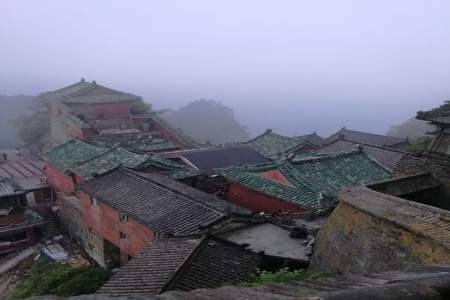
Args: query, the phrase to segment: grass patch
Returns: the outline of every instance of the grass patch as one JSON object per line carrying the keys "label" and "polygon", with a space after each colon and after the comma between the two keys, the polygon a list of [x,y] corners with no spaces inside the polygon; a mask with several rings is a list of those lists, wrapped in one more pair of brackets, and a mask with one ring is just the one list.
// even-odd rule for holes
{"label": "grass patch", "polygon": [[263,271],[259,272],[255,278],[251,281],[238,284],[239,287],[256,287],[264,285],[271,283],[283,283],[291,281],[298,281],[308,279],[314,279],[326,276],[326,274],[318,272],[312,272],[304,270],[290,270],[287,268],[283,268],[275,272]]}
{"label": "grass patch", "polygon": [[108,277],[105,271],[97,267],[85,266],[77,268],[53,262],[42,256],[37,263],[32,268],[30,276],[14,290],[11,299],[21,299],[36,296],[46,295],[71,296],[93,293],[106,281]]}

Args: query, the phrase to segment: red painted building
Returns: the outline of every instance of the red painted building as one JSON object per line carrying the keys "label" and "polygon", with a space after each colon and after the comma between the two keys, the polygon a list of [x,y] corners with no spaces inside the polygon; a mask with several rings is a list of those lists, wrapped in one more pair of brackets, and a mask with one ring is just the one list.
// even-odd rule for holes
{"label": "red painted building", "polygon": [[137,255],[143,248],[147,244],[159,236],[201,233],[210,225],[228,217],[229,213],[248,213],[243,210],[229,204],[225,201],[159,175],[139,173],[125,169],[119,168],[82,184],[80,188],[80,196],[83,224],[89,231],[88,246],[86,250],[102,267],[115,267],[124,264],[129,258]]}

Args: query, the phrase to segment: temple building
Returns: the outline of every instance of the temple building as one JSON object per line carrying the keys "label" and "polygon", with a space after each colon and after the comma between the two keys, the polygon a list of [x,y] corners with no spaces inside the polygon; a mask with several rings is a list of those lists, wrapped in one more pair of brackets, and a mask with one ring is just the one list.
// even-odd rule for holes
{"label": "temple building", "polygon": [[[52,145],[57,145],[68,141],[76,137],[83,140],[91,139],[101,144],[108,143],[120,144],[124,147],[144,152],[189,148],[195,143],[180,131],[172,127],[164,120],[155,113],[148,110],[136,108],[145,105],[141,97],[102,86],[93,81],[91,84],[83,79],[81,81],[66,87],[54,91],[43,93],[39,96],[39,100],[48,106],[50,118],[50,141]],[[133,135],[130,140],[130,133]]]}

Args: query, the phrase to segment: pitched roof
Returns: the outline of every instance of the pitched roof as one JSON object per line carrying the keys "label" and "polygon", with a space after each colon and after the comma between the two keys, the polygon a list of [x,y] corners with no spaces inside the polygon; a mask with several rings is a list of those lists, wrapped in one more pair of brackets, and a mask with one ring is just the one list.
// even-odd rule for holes
{"label": "pitched roof", "polygon": [[[401,270],[379,272],[375,273],[335,275],[280,283],[272,283],[258,287],[246,288],[231,286],[227,286],[215,289],[199,289],[187,292],[169,292],[159,295],[145,297],[146,300],[189,300],[193,299],[212,300],[247,299],[276,300],[302,300],[321,299],[325,300],[336,299],[421,299],[425,300],[444,299],[449,291],[450,281],[450,265],[435,265],[423,267],[413,267]],[[98,300],[98,295],[85,295],[80,298],[76,297],[72,300]]]}
{"label": "pitched roof", "polygon": [[384,135],[370,133],[358,131],[350,130],[344,127],[334,134],[329,137],[325,140],[326,143],[330,143],[338,139],[345,139],[345,140],[362,144],[390,147],[394,147],[399,145],[408,144],[408,140]]}
{"label": "pitched roof", "polygon": [[208,171],[216,168],[220,168],[232,166],[238,166],[246,164],[256,164],[268,162],[269,160],[250,148],[246,147],[234,147],[230,148],[216,148],[183,152],[182,157],[199,170]]}
{"label": "pitched roof", "polygon": [[311,210],[318,211],[326,209],[329,207],[327,199],[323,199],[319,192],[312,189],[308,186],[299,183],[299,186],[289,186],[263,176],[258,173],[268,170],[273,170],[279,167],[275,164],[263,164],[263,165],[236,167],[214,170],[219,174],[228,180],[239,184],[249,189],[260,192],[267,195],[278,198]]}
{"label": "pitched roof", "polygon": [[120,147],[115,147],[103,152],[100,154],[85,161],[84,161],[77,166],[69,170],[80,176],[87,181],[95,176],[102,174],[111,170],[119,166],[122,166],[130,168],[135,168],[144,163],[148,159],[148,155],[142,155],[133,153],[126,150]]}
{"label": "pitched roof", "polygon": [[442,185],[439,180],[429,173],[423,173],[419,174],[413,175],[408,176],[398,177],[367,185],[367,187],[371,189],[382,193],[391,195],[399,197],[413,193],[420,192],[436,188]]}
{"label": "pitched roof", "polygon": [[152,174],[144,174],[119,168],[80,185],[80,189],[88,193],[99,200],[116,209],[124,212],[137,221],[147,226],[158,233],[182,234],[200,232],[202,227],[209,225],[231,213],[247,213],[242,209],[238,208],[219,198],[212,196],[163,176]]}
{"label": "pitched roof", "polygon": [[353,142],[347,141],[342,139],[338,139],[325,145],[314,153],[323,154],[328,154],[346,152],[361,148],[363,152],[367,154],[388,169],[393,170],[402,159],[405,156],[410,154],[402,150],[370,145],[360,144]]}
{"label": "pitched roof", "polygon": [[315,133],[307,135],[296,137],[289,137],[274,133],[270,128],[262,134],[242,144],[250,147],[264,156],[271,159],[277,159],[283,154],[287,152],[292,149],[306,140],[314,144],[320,145],[323,141],[323,139]]}
{"label": "pitched roof", "polygon": [[0,176],[0,197],[12,196],[25,193],[25,191],[14,181],[15,180],[2,178]]}
{"label": "pitched roof", "polygon": [[358,185],[371,183],[391,177],[392,172],[387,169],[361,151],[354,151],[345,153],[314,158],[301,159],[297,161],[291,161],[291,163],[282,165],[287,178],[290,180],[304,183],[311,187],[315,190],[320,191],[332,197],[336,197],[338,192],[344,189]]}
{"label": "pitched roof", "polygon": [[424,236],[439,243],[450,250],[450,234],[448,220],[450,220],[450,213],[449,211],[403,199],[394,196],[381,193],[370,189],[364,186],[360,186],[340,194],[340,199],[341,203],[345,203],[369,214],[406,229],[421,236]]}
{"label": "pitched roof", "polygon": [[436,108],[432,109],[428,111],[419,111],[417,114],[416,118],[420,120],[423,120],[432,122],[440,124],[450,124],[450,101],[445,101],[442,105]]}
{"label": "pitched roof", "polygon": [[94,82],[92,83],[86,82],[82,80],[82,81],[61,89],[41,94],[39,98],[49,101],[54,100],[58,100],[66,104],[85,103],[100,103],[119,102],[140,100],[141,98],[137,96],[115,90],[99,85]]}
{"label": "pitched roof", "polygon": [[69,170],[77,166],[84,161],[85,161],[97,156],[106,151],[106,149],[94,146],[81,140],[75,137],[74,139],[53,148],[43,154],[42,153],[42,158],[60,170],[63,171]]}
{"label": "pitched roof", "polygon": [[152,166],[162,170],[158,173],[166,175],[173,179],[181,179],[198,176],[204,173],[189,167],[188,166],[179,164],[172,161],[164,158],[158,155],[154,155],[150,157],[138,167],[141,169],[145,169],[147,167]]}
{"label": "pitched roof", "polygon": [[234,244],[215,237],[207,236],[202,238],[198,237],[184,238],[168,238],[156,240],[150,244],[135,258],[113,275],[110,280],[101,287],[97,293],[112,295],[148,295],[160,293],[166,290],[190,290],[198,288],[209,288],[236,283],[250,279],[258,270],[261,260],[259,256]]}
{"label": "pitched roof", "polygon": [[131,151],[140,153],[145,152],[161,151],[163,150],[167,151],[179,148],[174,143],[165,139],[159,138],[154,138],[151,133],[145,133],[138,130],[132,131],[129,130],[125,131],[120,130],[114,133],[101,131],[101,134],[96,136],[89,140],[91,143],[100,147],[111,147],[119,145],[120,146]]}

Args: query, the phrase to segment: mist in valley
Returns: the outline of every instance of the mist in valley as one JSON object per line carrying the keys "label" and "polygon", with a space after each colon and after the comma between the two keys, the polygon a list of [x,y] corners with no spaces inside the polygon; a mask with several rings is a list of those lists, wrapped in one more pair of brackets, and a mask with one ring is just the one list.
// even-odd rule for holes
{"label": "mist in valley", "polygon": [[[262,133],[267,127],[284,135],[296,136],[316,131],[324,137],[344,127],[377,133],[387,133],[391,126],[407,122],[419,110],[426,110],[437,106],[450,97],[450,3],[443,1],[331,1],[316,2],[296,1],[228,1],[222,2],[200,1],[41,1],[37,2],[8,0],[0,2],[0,94],[11,96],[24,94],[33,96],[46,91],[58,89],[77,82],[82,77],[108,87],[142,96],[155,110],[170,109],[173,115],[201,99],[211,100],[223,107],[223,115],[232,114],[230,127],[222,126],[227,133],[244,140]],[[0,97],[2,144],[16,144],[17,140],[9,121],[17,115],[16,110],[28,113],[28,98]],[[201,109],[187,117],[193,129],[208,127],[221,113]],[[178,113],[179,126],[190,126]],[[228,137],[217,142],[231,141]]]}

